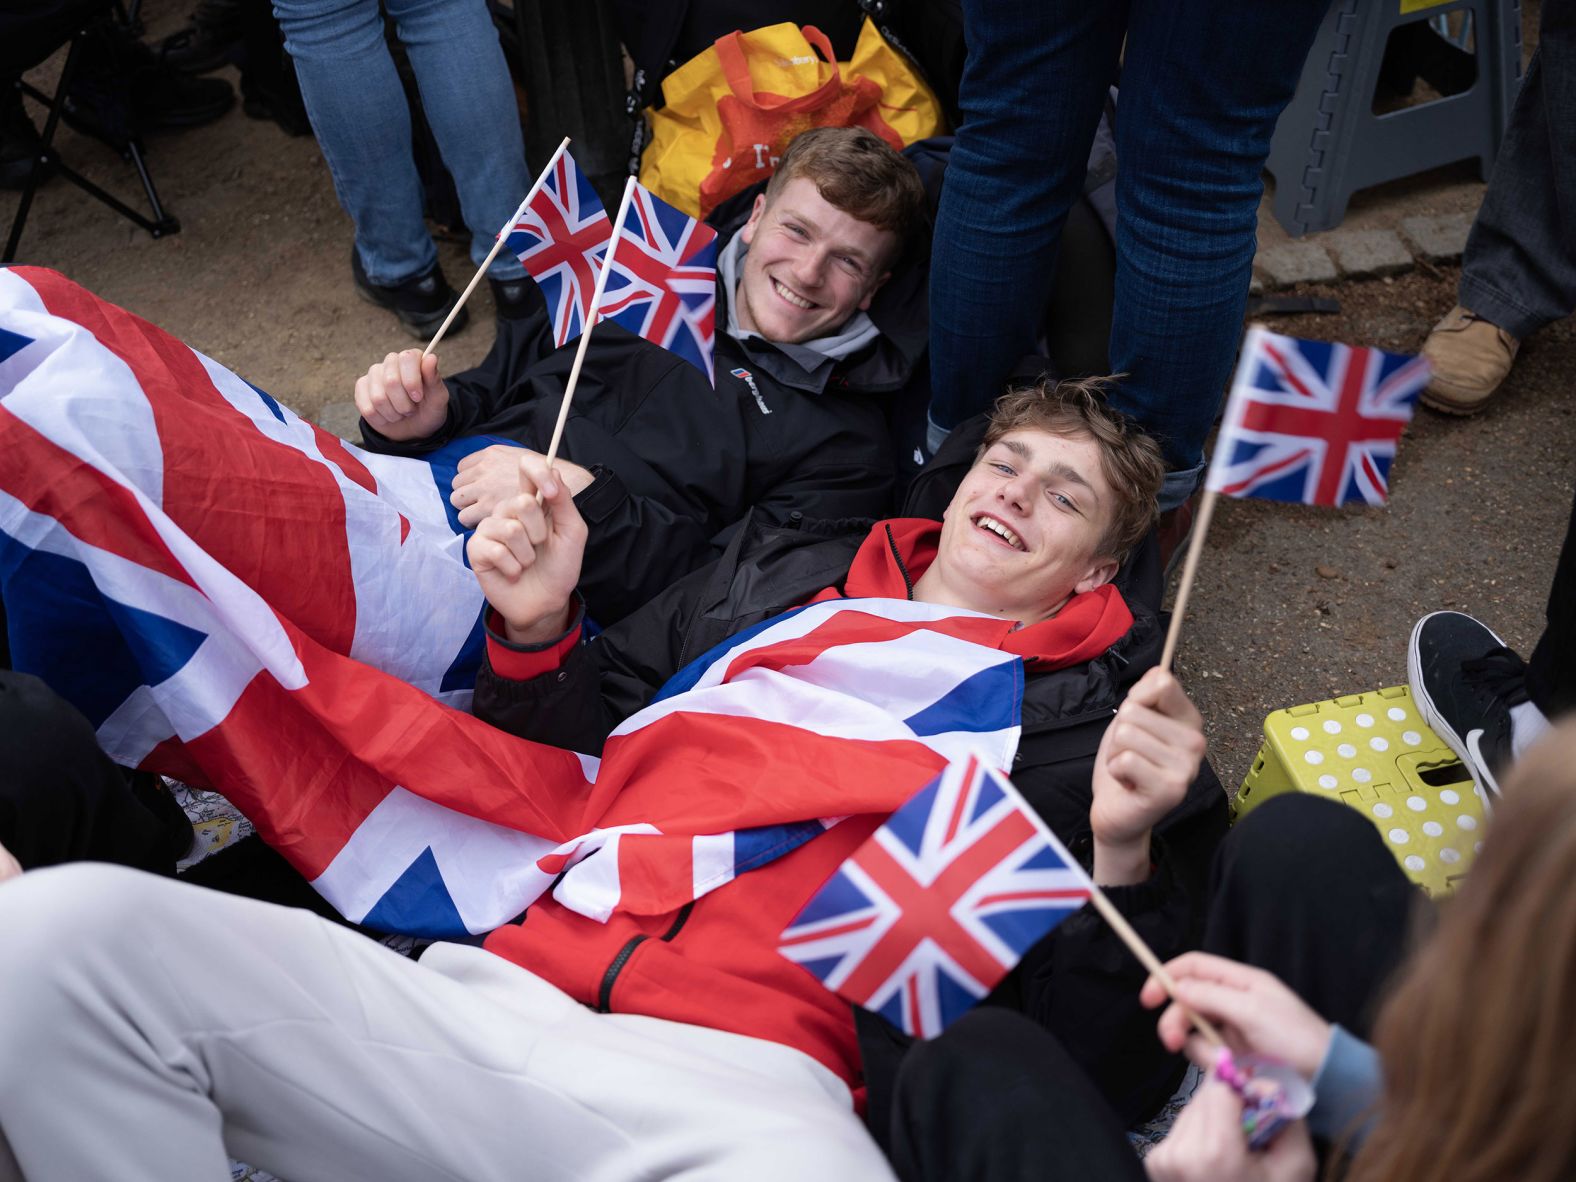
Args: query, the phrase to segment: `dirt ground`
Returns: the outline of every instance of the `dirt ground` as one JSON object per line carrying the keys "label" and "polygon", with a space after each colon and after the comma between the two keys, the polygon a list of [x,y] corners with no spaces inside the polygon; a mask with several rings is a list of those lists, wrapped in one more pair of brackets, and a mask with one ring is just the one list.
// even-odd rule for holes
{"label": "dirt ground", "polygon": [[[1251,766],[1264,714],[1276,708],[1404,682],[1408,631],[1417,615],[1444,606],[1476,613],[1523,653],[1535,642],[1576,479],[1575,322],[1568,320],[1532,337],[1504,391],[1478,419],[1454,420],[1420,412],[1399,451],[1388,510],[1317,510],[1253,502],[1224,502],[1216,515],[1180,649],[1179,668],[1207,717],[1216,767],[1231,790]],[[182,221],[182,232],[157,242],[59,179],[40,190],[18,261],[50,266],[160,325],[309,416],[345,431],[351,422],[343,406],[356,376],[374,359],[410,344],[389,315],[357,299],[348,274],[351,233],[314,140],[289,138],[272,123],[248,120],[238,107],[213,125],[150,141],[149,162],[163,198]],[[1274,318],[1270,326],[1293,334],[1414,350],[1454,299],[1456,270],[1432,267],[1389,280],[1300,289],[1340,300],[1340,313]],[[1410,212],[1474,207],[1482,186],[1456,168],[1363,195],[1349,224],[1379,224]],[[132,169],[102,145],[61,129],[61,155],[94,180],[128,198],[137,193]],[[485,284],[472,302],[472,325],[440,349],[446,371],[478,362],[491,342],[491,314]],[[154,36],[178,26],[190,2],[149,0],[144,16]],[[461,242],[443,242],[444,269],[457,287],[472,274]],[[0,216],[8,225],[17,197],[2,194]]]}

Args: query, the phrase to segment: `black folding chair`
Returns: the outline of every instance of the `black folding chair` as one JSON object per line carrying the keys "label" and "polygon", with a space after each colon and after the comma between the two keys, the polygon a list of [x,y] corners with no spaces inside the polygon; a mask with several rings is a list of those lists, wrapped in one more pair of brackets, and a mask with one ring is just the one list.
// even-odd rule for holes
{"label": "black folding chair", "polygon": [[[58,0],[51,4],[28,3],[12,7],[0,27],[12,47],[5,57],[18,65],[15,84],[19,91],[44,106],[47,111],[39,148],[15,214],[0,264],[13,262],[37,188],[50,169],[157,238],[180,231],[180,222],[163,207],[146,164],[140,137],[132,130],[123,141],[105,140],[134,165],[152,213],[146,216],[68,166],[54,151],[53,142],[62,114],[64,102],[79,67],[85,39],[100,22],[110,21],[128,29],[136,21],[142,0],[134,0],[124,9],[118,0]],[[30,68],[57,52],[61,45],[70,45],[54,94],[49,95],[21,79],[21,69]],[[17,7],[30,9],[26,16],[15,13]]]}

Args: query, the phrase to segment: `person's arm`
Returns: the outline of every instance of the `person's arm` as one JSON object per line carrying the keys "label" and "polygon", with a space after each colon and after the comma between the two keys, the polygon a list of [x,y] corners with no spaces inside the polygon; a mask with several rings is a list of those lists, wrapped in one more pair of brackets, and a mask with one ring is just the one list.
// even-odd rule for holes
{"label": "person's arm", "polygon": [[15,858],[4,846],[0,844],[0,882],[19,876],[23,873],[22,868]]}
{"label": "person's arm", "polygon": [[1338,1025],[1331,1026],[1331,1036],[1323,1059],[1312,1078],[1316,1102],[1308,1117],[1309,1130],[1316,1136],[1333,1144],[1349,1136],[1348,1149],[1354,1152],[1367,1137],[1374,1123],[1383,1089],[1382,1066],[1376,1049]]}

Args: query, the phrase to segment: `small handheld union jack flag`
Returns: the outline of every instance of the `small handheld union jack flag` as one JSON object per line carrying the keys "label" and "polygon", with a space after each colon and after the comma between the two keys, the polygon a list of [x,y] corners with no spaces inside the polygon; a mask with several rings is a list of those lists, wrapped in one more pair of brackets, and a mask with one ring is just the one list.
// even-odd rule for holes
{"label": "small handheld union jack flag", "polygon": [[975,758],[954,763],[901,807],[834,874],[782,935],[779,950],[844,998],[880,1014],[914,1037],[932,1038],[989,992],[1040,938],[1084,904],[1094,887],[1079,865],[1042,824],[1007,779]]}
{"label": "small handheld union jack flag", "polygon": [[543,172],[543,177],[501,235],[541,289],[550,311],[555,343],[560,347],[582,331],[594,297],[598,273],[612,234],[611,222],[593,187],[575,163],[567,148],[562,145]]}
{"label": "small handheld union jack flag", "polygon": [[714,384],[713,358],[716,269],[716,231],[656,197],[637,182],[631,181],[599,308],[602,316],[694,363]]}
{"label": "small handheld union jack flag", "polygon": [[1378,506],[1386,501],[1388,475],[1398,441],[1429,374],[1427,360],[1366,348],[1279,336],[1254,325],[1247,335],[1205,487],[1227,495],[1334,506],[1357,500]]}

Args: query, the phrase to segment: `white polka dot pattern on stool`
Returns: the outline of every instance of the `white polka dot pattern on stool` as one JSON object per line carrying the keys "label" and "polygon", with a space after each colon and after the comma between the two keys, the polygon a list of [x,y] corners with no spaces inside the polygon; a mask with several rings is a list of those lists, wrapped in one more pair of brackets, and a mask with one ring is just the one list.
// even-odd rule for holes
{"label": "white polka dot pattern on stool", "polygon": [[1457,850],[1451,847],[1444,847],[1439,852],[1440,861],[1450,865],[1459,862],[1461,855]]}
{"label": "white polka dot pattern on stool", "polygon": [[1422,737],[1419,732],[1408,730],[1401,735],[1403,741],[1409,746],[1419,746],[1422,741]]}
{"label": "white polka dot pattern on stool", "polygon": [[1369,741],[1369,745],[1374,752],[1383,752],[1387,750],[1389,746],[1388,741],[1382,737],[1376,736]]}
{"label": "white polka dot pattern on stool", "polygon": [[1300,726],[1293,728],[1290,732],[1292,738],[1300,742],[1305,741],[1310,737],[1310,733],[1307,728]]}
{"label": "white polka dot pattern on stool", "polygon": [[1304,758],[1306,762],[1312,765],[1317,765],[1322,763],[1324,759],[1323,753],[1316,750],[1309,750],[1304,753]]}
{"label": "white polka dot pattern on stool", "polygon": [[1354,758],[1357,753],[1356,748],[1349,744],[1343,743],[1338,746],[1337,751],[1340,756],[1347,759]]}
{"label": "white polka dot pattern on stool", "polygon": [[1473,817],[1463,813],[1456,818],[1456,822],[1459,828],[1466,831],[1473,831],[1477,826],[1477,820]]}
{"label": "white polka dot pattern on stool", "polygon": [[1426,863],[1422,857],[1415,855],[1408,855],[1404,860],[1403,864],[1407,870],[1415,873],[1423,871],[1426,867]]}
{"label": "white polka dot pattern on stool", "polygon": [[1318,782],[1321,788],[1328,790],[1332,790],[1337,787],[1338,781],[1336,776],[1325,774],[1320,776]]}
{"label": "white polka dot pattern on stool", "polygon": [[1437,822],[1433,821],[1428,821],[1423,824],[1422,828],[1425,835],[1433,838],[1437,838],[1443,835],[1443,826]]}
{"label": "white polka dot pattern on stool", "polygon": [[1443,789],[1439,795],[1440,801],[1445,804],[1453,806],[1459,803],[1460,797],[1458,793],[1451,789]]}
{"label": "white polka dot pattern on stool", "polygon": [[1367,769],[1363,767],[1358,767],[1353,769],[1351,774],[1354,781],[1364,784],[1369,783],[1372,779],[1372,773]]}
{"label": "white polka dot pattern on stool", "polygon": [[1407,830],[1398,827],[1390,829],[1388,833],[1389,840],[1393,843],[1398,844],[1406,844],[1409,840],[1409,835]]}
{"label": "white polka dot pattern on stool", "polygon": [[1407,713],[1404,709],[1397,707],[1392,707],[1387,710],[1387,717],[1392,721],[1398,722],[1403,721],[1408,717]]}
{"label": "white polka dot pattern on stool", "polygon": [[1375,816],[1381,819],[1389,819],[1393,814],[1393,808],[1388,804],[1380,802],[1374,805],[1372,811]]}
{"label": "white polka dot pattern on stool", "polygon": [[1371,728],[1375,721],[1371,714],[1363,713],[1356,716],[1354,720],[1359,727],[1366,728]]}
{"label": "white polka dot pattern on stool", "polygon": [[1341,723],[1333,719],[1327,720],[1323,723],[1323,730],[1328,734],[1334,735],[1341,733],[1342,729]]}
{"label": "white polka dot pattern on stool", "polygon": [[1408,808],[1415,812],[1423,812],[1427,807],[1427,803],[1421,796],[1415,795],[1411,795],[1406,801]]}

